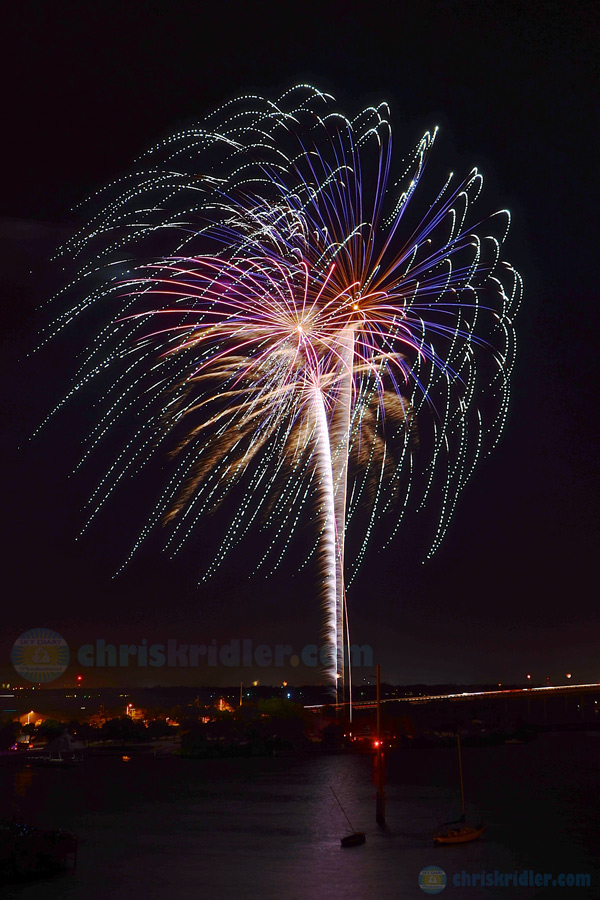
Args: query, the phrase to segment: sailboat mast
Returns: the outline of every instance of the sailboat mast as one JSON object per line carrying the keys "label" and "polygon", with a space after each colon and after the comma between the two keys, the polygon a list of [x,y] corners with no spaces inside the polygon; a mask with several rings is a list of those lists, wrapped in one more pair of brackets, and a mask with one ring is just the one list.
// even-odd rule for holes
{"label": "sailboat mast", "polygon": [[347,821],[350,828],[352,832],[354,832],[354,828],[351,823],[348,816],[332,786],[330,784],[330,788]]}
{"label": "sailboat mast", "polygon": [[458,756],[461,794],[462,814],[464,818],[465,814],[465,810],[464,787],[463,781],[462,758],[461,751],[460,734],[457,733]]}

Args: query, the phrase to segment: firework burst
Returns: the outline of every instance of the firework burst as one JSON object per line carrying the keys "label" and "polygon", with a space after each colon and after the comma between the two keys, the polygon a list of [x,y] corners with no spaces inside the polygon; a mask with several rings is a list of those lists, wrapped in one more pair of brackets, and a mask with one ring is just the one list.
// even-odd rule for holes
{"label": "firework burst", "polygon": [[340,113],[333,97],[300,85],[274,101],[246,96],[217,111],[202,126],[174,135],[146,154],[140,170],[105,190],[89,223],[60,252],[78,264],[78,274],[65,290],[74,300],[54,321],[49,337],[100,303],[110,319],[86,350],[71,395],[108,371],[114,373],[103,412],[90,435],[82,463],[117,423],[126,423],[131,435],[92,493],[87,527],[122,481],[163,449],[172,459],[172,472],[131,553],[161,522],[168,530],[166,548],[177,554],[201,515],[218,507],[237,483],[244,489],[220,548],[203,575],[209,576],[258,518],[276,533],[259,565],[277,564],[307,503],[316,521],[314,551],[320,560],[329,678],[336,687],[343,683],[346,585],[345,536],[349,517],[359,507],[368,507],[370,516],[351,576],[361,562],[376,519],[394,509],[392,537],[409,509],[437,501],[439,514],[430,553],[440,545],[459,495],[482,451],[492,449],[505,422],[514,352],[513,316],[522,293],[519,275],[500,256],[510,217],[506,211],[473,219],[472,210],[483,181],[476,169],[457,184],[451,174],[432,196],[421,183],[436,132],[425,134],[405,164],[399,181],[391,181],[392,144],[387,105],[368,108],[351,120]]}

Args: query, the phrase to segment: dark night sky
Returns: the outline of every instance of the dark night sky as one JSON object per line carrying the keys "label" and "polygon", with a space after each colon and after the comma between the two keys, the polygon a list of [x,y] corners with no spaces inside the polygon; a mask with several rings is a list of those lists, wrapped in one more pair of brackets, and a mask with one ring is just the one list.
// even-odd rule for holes
{"label": "dark night sky", "polygon": [[[597,609],[598,505],[598,321],[597,235],[600,6],[590,2],[489,2],[330,2],[293,4],[221,2],[25,2],[4,9],[3,92],[4,158],[0,213],[2,301],[4,599],[0,675],[13,678],[8,655],[17,635],[39,625],[58,630],[73,648],[97,638],[130,643],[176,639],[181,643],[241,638],[300,647],[319,638],[320,614],[311,579],[284,568],[270,581],[245,577],[260,543],[252,538],[213,581],[198,590],[195,576],[210,540],[210,526],[183,560],[173,562],[150,545],[120,579],[110,578],[128,546],[131,523],[117,502],[85,539],[76,543],[81,503],[94,484],[67,477],[82,436],[81,413],[65,416],[34,443],[26,437],[63,392],[75,359],[66,341],[32,361],[25,358],[45,317],[35,309],[53,287],[46,256],[77,219],[71,208],[88,194],[130,167],[136,156],[162,136],[201,117],[232,96],[253,91],[272,95],[301,80],[332,92],[347,110],[384,98],[391,104],[397,154],[411,147],[425,127],[442,126],[435,157],[462,174],[476,164],[485,174],[488,208],[510,207],[515,223],[504,254],[525,277],[525,301],[517,321],[519,352],[510,417],[499,450],[480,467],[464,493],[442,549],[424,566],[416,554],[410,523],[387,552],[373,544],[349,598],[353,641],[371,644],[389,681],[520,681],[528,671],[539,681],[572,672],[575,680],[600,680],[600,626]],[[89,681],[230,682],[240,677],[234,670],[156,670],[152,674],[89,672]],[[243,671],[243,678],[317,680],[315,669]]]}

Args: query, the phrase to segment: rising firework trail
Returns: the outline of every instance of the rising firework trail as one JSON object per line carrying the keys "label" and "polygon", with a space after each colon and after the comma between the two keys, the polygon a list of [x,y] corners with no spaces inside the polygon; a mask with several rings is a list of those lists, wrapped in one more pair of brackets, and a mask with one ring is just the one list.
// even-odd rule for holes
{"label": "rising firework trail", "polygon": [[[505,422],[515,347],[512,318],[522,294],[519,274],[500,257],[510,218],[507,211],[473,215],[483,178],[474,168],[463,181],[448,175],[430,191],[424,174],[437,132],[424,134],[397,177],[392,179],[392,143],[388,106],[368,107],[351,120],[344,116],[331,96],[301,84],[274,101],[252,96],[237,99],[208,117],[204,124],[173,135],[142,157],[138,170],[100,192],[86,227],[61,248],[62,259],[75,260],[78,272],[60,297],[64,311],[54,319],[47,338],[98,308],[110,319],[87,347],[69,397],[112,372],[103,411],[89,436],[81,465],[115,426],[128,428],[128,438],[91,495],[87,528],[120,483],[162,451],[173,461],[170,475],[131,552],[161,523],[168,529],[167,550],[178,553],[202,513],[216,509],[237,486],[239,499],[221,546],[203,574],[208,578],[232,547],[258,521],[275,532],[258,567],[278,564],[305,507],[312,511],[325,617],[328,678],[337,691],[343,687],[345,666],[346,580],[360,564],[377,519],[393,512],[392,538],[409,511],[436,502],[439,513],[429,553],[441,543],[458,497],[482,452],[493,448]],[[369,509],[362,544],[350,570],[344,557],[348,518],[359,509]]]}

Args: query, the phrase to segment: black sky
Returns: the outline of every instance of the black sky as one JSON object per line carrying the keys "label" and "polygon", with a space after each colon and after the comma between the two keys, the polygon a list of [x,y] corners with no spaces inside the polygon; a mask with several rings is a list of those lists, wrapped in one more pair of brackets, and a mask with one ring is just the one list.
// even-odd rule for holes
{"label": "black sky", "polygon": [[[81,410],[32,443],[27,436],[62,393],[73,364],[67,341],[36,360],[26,360],[45,316],[35,310],[53,288],[47,254],[77,220],[73,205],[132,166],[135,157],[157,140],[240,93],[275,94],[296,82],[311,82],[334,94],[346,110],[384,99],[390,103],[397,153],[408,150],[426,127],[442,126],[435,153],[448,168],[466,174],[474,164],[484,172],[488,208],[509,207],[515,220],[505,253],[525,279],[525,301],[517,321],[519,348],[511,413],[498,451],[481,465],[461,499],[443,547],[426,566],[415,556],[410,524],[385,553],[373,545],[349,598],[353,640],[372,645],[389,681],[518,681],[531,671],[535,680],[560,679],[567,670],[578,680],[600,680],[600,625],[597,612],[598,508],[598,282],[597,273],[599,6],[591,2],[363,2],[280,3],[129,2],[89,4],[39,1],[14,4],[3,11],[3,175],[0,220],[2,273],[4,592],[0,674],[10,679],[9,649],[20,632],[40,625],[58,630],[73,648],[97,638],[130,643],[176,638],[180,643],[239,638],[301,646],[318,638],[321,617],[310,579],[283,569],[270,581],[246,578],[257,544],[252,540],[213,582],[196,589],[197,561],[210,545],[210,534],[176,564],[150,547],[119,580],[109,577],[128,547],[127,512],[115,508],[85,540],[76,542],[81,503],[93,485],[67,478],[82,435]],[[190,673],[157,669],[151,682],[234,681],[233,672]],[[317,677],[305,670],[251,672],[263,681]],[[89,673],[90,680],[134,680],[131,673]]]}

